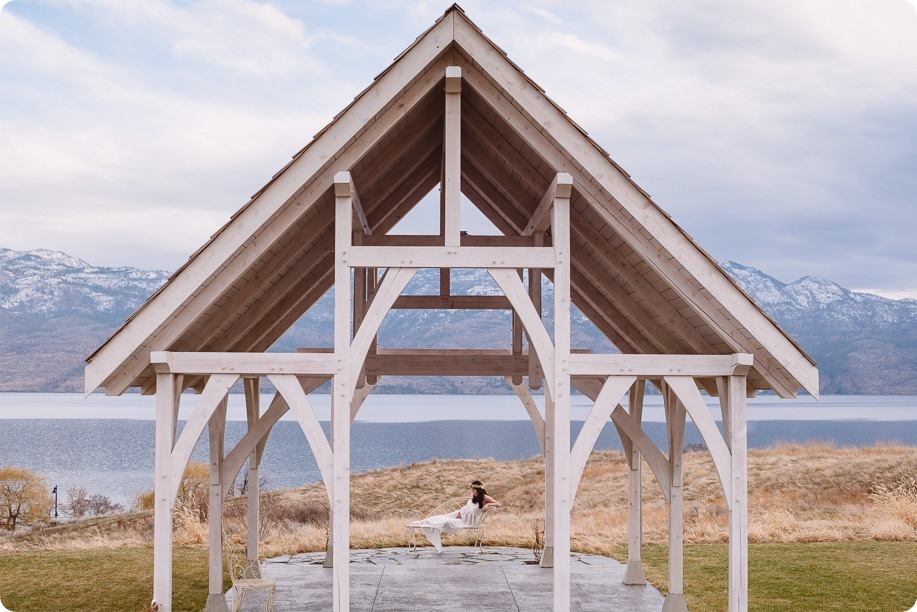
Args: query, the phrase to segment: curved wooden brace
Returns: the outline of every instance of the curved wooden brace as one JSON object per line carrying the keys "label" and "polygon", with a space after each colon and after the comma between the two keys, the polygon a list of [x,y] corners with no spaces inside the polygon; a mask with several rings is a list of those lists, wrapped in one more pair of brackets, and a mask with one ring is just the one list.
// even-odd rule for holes
{"label": "curved wooden brace", "polygon": [[669,460],[665,456],[646,435],[638,424],[626,413],[622,407],[618,406],[612,411],[611,418],[623,440],[626,436],[642,455],[653,472],[668,504],[670,500],[672,478]]}
{"label": "curved wooden brace", "polygon": [[173,507],[181,482],[184,471],[189,461],[194,448],[208,422],[239,376],[234,374],[213,374],[209,378],[193,412],[182,431],[180,436],[171,453],[170,462],[170,467],[172,478],[169,502],[169,507]]}
{"label": "curved wooden brace", "polygon": [[541,364],[548,390],[554,390],[554,345],[522,282],[515,270],[499,268],[487,268],[488,272],[498,285],[509,300],[521,320]]}
{"label": "curved wooden brace", "polygon": [[[417,268],[388,268],[353,340],[350,349],[350,372],[356,373],[360,371],[364,363],[370,346],[385,316],[403,290],[417,272]],[[358,376],[353,376],[349,382],[350,386],[350,395],[354,395]]]}
{"label": "curved wooden brace", "polygon": [[245,462],[260,445],[263,449],[263,444],[274,425],[290,408],[278,392],[274,397],[267,411],[259,417],[254,426],[249,430],[224,459],[221,474],[221,478],[223,485],[223,495],[227,496],[232,483],[240,471]]}
{"label": "curved wooden brace", "polygon": [[331,489],[332,477],[332,461],[333,457],[330,444],[322,429],[313,409],[304,390],[299,383],[295,375],[269,375],[268,379],[272,382],[295,416],[308,441],[321,473],[329,499],[332,499]]}
{"label": "curved wooden brace", "polygon": [[620,407],[620,400],[636,380],[636,376],[609,376],[604,383],[584,424],[577,437],[570,455],[570,493],[571,505],[575,499],[576,492],[588,459],[603,428],[608,421],[614,406]]}
{"label": "curved wooden brace", "polygon": [[[289,406],[280,394],[275,394],[267,411],[259,417],[254,427],[249,430],[224,459],[221,474],[224,492],[224,497],[229,494],[229,489],[245,462],[252,452],[258,452],[259,463],[264,449],[267,438],[278,420],[289,410]],[[324,377],[298,377],[305,393],[310,393],[329,380]]]}
{"label": "curved wooden brace", "polygon": [[686,376],[668,376],[663,379],[667,385],[682,403],[698,429],[708,448],[716,468],[723,491],[727,507],[731,509],[732,505],[731,486],[731,454],[717,426],[692,377]]}
{"label": "curved wooden brace", "polygon": [[370,395],[374,387],[372,384],[367,383],[361,388],[357,388],[354,394],[351,402],[350,419],[351,424],[353,423],[366,398]]}
{"label": "curved wooden brace", "polygon": [[527,412],[535,430],[536,435],[538,439],[542,456],[544,456],[545,450],[545,420],[542,416],[531,394],[526,386],[522,384],[514,384],[511,377],[505,377],[506,382],[512,387],[517,396],[522,402]]}

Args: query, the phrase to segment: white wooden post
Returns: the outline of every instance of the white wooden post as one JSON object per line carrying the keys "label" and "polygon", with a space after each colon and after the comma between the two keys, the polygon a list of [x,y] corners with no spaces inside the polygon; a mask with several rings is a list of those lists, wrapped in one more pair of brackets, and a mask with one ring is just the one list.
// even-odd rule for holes
{"label": "white wooden post", "polygon": [[[541,270],[532,268],[528,271],[529,277],[529,296],[536,311],[540,317],[542,314],[542,275]],[[529,387],[534,390],[540,389],[542,385],[542,374],[538,358],[533,344],[529,338],[529,372],[528,377]],[[536,247],[542,247],[544,239],[544,232],[535,232],[533,236]]]}
{"label": "white wooden post", "polygon": [[223,593],[222,531],[223,505],[222,483],[221,476],[224,451],[224,438],[226,417],[227,399],[225,396],[208,422],[210,464],[209,469],[210,474],[209,509],[209,587],[208,596],[205,606],[205,612],[229,612]]}
{"label": "white wooden post", "polygon": [[461,170],[461,67],[450,66],[446,68],[445,87],[445,99],[444,154],[444,232],[445,246],[460,246],[460,206]]}
{"label": "white wooden post", "polygon": [[[628,460],[629,465],[628,480],[628,563],[623,581],[625,585],[643,585],[647,583],[641,559],[642,539],[642,455],[635,444],[631,444]],[[639,426],[641,426],[645,385],[645,380],[638,380],[633,384],[629,397],[629,413],[631,418]]]}
{"label": "white wooden post", "polygon": [[[264,443],[262,440],[256,446],[249,458],[247,480],[247,537],[246,556],[252,577],[260,578],[260,566],[257,562],[259,558],[260,504],[260,458]],[[260,378],[244,378],[244,387],[246,403],[246,413],[248,429],[252,431],[260,417]]]}
{"label": "white wooden post", "polygon": [[[518,314],[514,309],[511,315],[511,344],[513,356],[522,354],[523,325]],[[515,385],[520,385],[522,382],[522,375],[511,376],[512,384]],[[519,272],[521,277],[521,269]]]}
{"label": "white wooden post", "polygon": [[335,177],[336,212],[335,223],[335,273],[334,298],[335,310],[334,333],[334,348],[337,365],[333,380],[333,398],[332,402],[333,418],[332,440],[333,458],[332,467],[333,587],[332,603],[334,612],[346,612],[350,607],[349,552],[350,483],[350,410],[352,390],[350,366],[351,322],[350,318],[351,288],[349,257],[351,247],[352,217],[353,218],[350,173],[340,172]]}
{"label": "white wooden post", "polygon": [[555,612],[567,612],[570,608],[570,518],[571,510],[570,459],[570,279],[570,193],[566,192],[566,197],[562,197],[556,192],[552,214],[552,235],[556,261],[554,273],[554,386],[552,395],[554,399],[554,472],[553,476],[554,488],[554,578],[553,599]]}
{"label": "white wooden post", "polygon": [[545,499],[544,548],[540,564],[544,568],[554,568],[554,550],[555,534],[554,509],[555,435],[555,416],[554,403],[552,398],[553,388],[547,388],[544,395],[545,411],[544,456],[545,474]]}
{"label": "white wooden post", "polygon": [[747,503],[748,499],[747,486],[747,425],[746,376],[742,374],[728,377],[728,410],[729,416],[728,440],[732,459],[732,501],[729,517],[728,595],[729,601],[728,606],[729,612],[747,612],[748,606],[748,524]]}
{"label": "white wooden post", "polygon": [[176,419],[180,394],[180,386],[174,374],[157,372],[156,403],[155,473],[154,494],[154,571],[153,600],[158,606],[159,612],[172,612],[172,535],[173,528],[171,494],[172,489],[171,454],[175,439]]}
{"label": "white wooden post", "polygon": [[682,475],[683,449],[686,414],[685,408],[674,394],[664,386],[666,420],[667,420],[670,471],[669,528],[669,557],[668,590],[662,610],[666,612],[688,612],[684,597],[683,576],[683,482]]}
{"label": "white wooden post", "polygon": [[[355,332],[359,327],[366,312],[366,300],[367,268],[363,267],[354,269],[353,293],[353,327]],[[366,383],[364,366],[357,377],[357,388],[363,388]],[[362,240],[363,232],[355,231],[353,234],[353,244],[358,245],[362,244]]]}

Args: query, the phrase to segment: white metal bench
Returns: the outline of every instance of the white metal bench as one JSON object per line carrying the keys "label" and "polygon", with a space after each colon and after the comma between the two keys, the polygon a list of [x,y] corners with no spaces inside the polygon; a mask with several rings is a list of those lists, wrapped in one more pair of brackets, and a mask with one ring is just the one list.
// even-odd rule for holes
{"label": "white metal bench", "polygon": [[[494,512],[498,507],[493,506],[484,511],[482,511],[476,524],[465,527],[462,530],[470,530],[475,538],[474,547],[476,554],[484,551],[483,547],[485,527],[488,515]],[[464,507],[468,501],[468,497],[456,497],[448,500],[440,504],[426,514],[423,518],[446,514],[457,511]],[[405,526],[405,535],[408,542],[408,550],[411,552],[416,551],[418,544],[418,535],[424,527],[408,525]]]}

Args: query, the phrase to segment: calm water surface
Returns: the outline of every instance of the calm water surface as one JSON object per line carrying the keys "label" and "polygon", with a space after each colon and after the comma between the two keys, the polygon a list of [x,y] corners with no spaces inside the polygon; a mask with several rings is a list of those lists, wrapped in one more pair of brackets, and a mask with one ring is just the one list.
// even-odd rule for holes
{"label": "calm water surface", "polygon": [[[29,468],[45,476],[50,486],[58,485],[61,492],[79,486],[127,505],[139,493],[152,489],[154,448],[153,399],[136,395],[111,398],[95,395],[86,400],[77,394],[6,394],[0,394],[0,464]],[[371,397],[352,429],[352,472],[357,472],[432,459],[483,458],[506,460],[534,457],[540,453],[537,439],[525,413],[514,396],[396,396]],[[749,401],[749,446],[759,447],[781,442],[827,441],[843,446],[863,446],[881,442],[917,445],[917,396],[830,396],[817,403],[811,398],[789,401],[765,397]],[[282,420],[275,427],[266,445],[263,466],[268,488],[284,488],[318,481],[321,477],[302,432],[296,421]],[[644,431],[665,451],[665,434],[659,397],[649,397]],[[597,449],[621,449],[615,428],[609,423],[598,440]],[[225,438],[229,449],[245,434],[245,422],[229,421]],[[585,398],[576,398],[572,436],[576,436],[588,411]],[[320,418],[327,418],[327,396],[311,396]],[[242,397],[231,396],[231,416],[242,419]],[[209,453],[204,439],[195,448],[194,459],[206,462]],[[701,443],[699,435],[689,421],[685,444]],[[197,398],[186,395],[181,417],[187,418]],[[714,400],[711,411],[718,413]]]}

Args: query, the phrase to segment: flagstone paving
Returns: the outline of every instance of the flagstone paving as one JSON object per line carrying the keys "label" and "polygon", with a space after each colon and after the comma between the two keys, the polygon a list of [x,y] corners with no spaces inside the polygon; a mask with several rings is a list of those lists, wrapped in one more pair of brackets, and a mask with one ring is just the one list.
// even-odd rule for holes
{"label": "flagstone paving", "polygon": [[[406,547],[350,551],[351,610],[379,612],[402,611],[446,611],[481,608],[493,612],[543,612],[552,608],[552,571],[527,562],[533,561],[533,551],[519,548],[488,547],[484,553],[476,554],[472,547],[444,547],[441,555],[429,547],[410,552]],[[625,566],[607,557],[574,553],[571,557],[571,609],[580,612],[623,610],[630,612],[657,611],[662,609],[665,597],[653,586],[631,586],[622,584]],[[277,581],[277,596],[274,609],[278,612],[331,610],[332,570],[323,567],[324,553],[308,553],[269,559],[263,570],[263,576]],[[246,601],[243,610],[258,610],[256,603]],[[226,600],[231,607],[231,591]]]}

